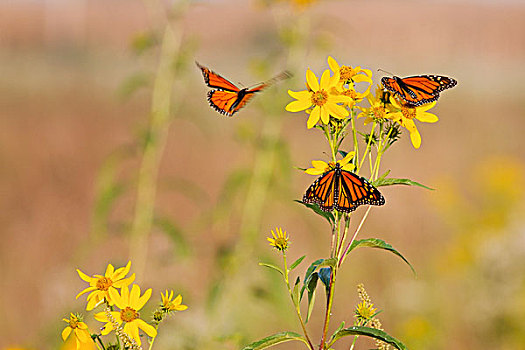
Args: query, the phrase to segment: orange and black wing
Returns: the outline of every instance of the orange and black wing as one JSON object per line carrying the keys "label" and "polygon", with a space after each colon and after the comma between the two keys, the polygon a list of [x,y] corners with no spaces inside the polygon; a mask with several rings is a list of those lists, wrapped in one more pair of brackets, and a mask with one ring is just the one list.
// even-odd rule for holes
{"label": "orange and black wing", "polygon": [[364,178],[357,175],[349,171],[340,170],[340,179],[338,186],[337,194],[338,194],[334,208],[339,211],[348,213],[355,210],[359,205],[375,205],[380,206],[385,204],[385,200],[381,193]]}
{"label": "orange and black wing", "polygon": [[303,197],[303,203],[315,203],[324,211],[333,211],[335,203],[337,199],[337,193],[340,179],[340,175],[334,168],[319,177],[314,182],[307,190]]}
{"label": "orange and black wing", "polygon": [[439,98],[440,92],[446,89],[454,87],[457,83],[457,81],[449,77],[433,75],[421,75],[419,76],[413,76],[404,78],[400,78],[395,76],[391,78],[387,77],[383,77],[381,81],[384,87],[404,100],[409,104],[414,106],[418,106],[435,101]]}
{"label": "orange and black wing", "polygon": [[229,81],[218,74],[203,66],[196,62],[196,65],[201,69],[206,85],[211,88],[228,91],[234,92],[238,92],[241,90],[237,86]]}
{"label": "orange and black wing", "polygon": [[238,93],[230,91],[216,90],[210,90],[207,95],[210,106],[220,113],[228,116],[232,116],[238,109],[236,109],[235,105],[238,98]]}

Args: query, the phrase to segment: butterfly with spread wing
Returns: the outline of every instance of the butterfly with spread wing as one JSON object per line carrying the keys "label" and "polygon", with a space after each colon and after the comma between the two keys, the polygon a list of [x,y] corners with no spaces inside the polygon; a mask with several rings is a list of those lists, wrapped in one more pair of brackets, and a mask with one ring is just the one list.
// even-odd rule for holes
{"label": "butterfly with spread wing", "polygon": [[220,113],[231,117],[249,102],[253,97],[257,93],[279,81],[291,77],[291,74],[285,71],[272,79],[255,85],[253,87],[240,89],[236,85],[214,72],[196,62],[196,65],[201,69],[206,85],[214,90],[209,91],[207,95],[210,106]]}
{"label": "butterfly with spread wing", "polygon": [[303,197],[303,203],[315,203],[324,211],[329,211],[336,210],[347,213],[354,211],[361,205],[375,205],[380,206],[385,204],[385,199],[379,191],[364,178],[359,176],[348,170],[344,170],[339,162],[329,164],[329,170],[322,174],[307,190]]}
{"label": "butterfly with spread wing", "polygon": [[414,106],[418,106],[438,100],[441,91],[454,87],[458,82],[454,79],[446,76],[430,75],[419,75],[404,78],[400,78],[396,76],[391,77],[384,77],[380,80],[385,88],[405,101],[410,105]]}

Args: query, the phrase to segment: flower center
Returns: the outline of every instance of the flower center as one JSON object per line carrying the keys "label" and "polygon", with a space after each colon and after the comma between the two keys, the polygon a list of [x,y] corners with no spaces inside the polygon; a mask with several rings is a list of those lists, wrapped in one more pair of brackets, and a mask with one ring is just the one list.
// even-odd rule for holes
{"label": "flower center", "polygon": [[351,80],[351,79],[355,74],[355,72],[353,68],[348,66],[341,66],[340,69],[340,81],[345,82],[347,82]]}
{"label": "flower center", "polygon": [[356,98],[357,100],[357,94],[355,90],[351,89],[347,89],[343,91],[342,94],[351,98],[355,100]]}
{"label": "flower center", "polygon": [[76,329],[78,326],[78,319],[74,318],[71,318],[69,321],[69,327],[73,328],[71,329]]}
{"label": "flower center", "polygon": [[96,285],[97,289],[104,291],[106,291],[112,286],[113,282],[110,278],[104,277],[102,277],[98,279]]}
{"label": "flower center", "polygon": [[416,116],[416,109],[414,108],[402,107],[402,109],[401,111],[404,117],[408,119],[414,119]]}
{"label": "flower center", "polygon": [[284,237],[278,237],[275,241],[275,246],[278,250],[283,251],[287,250],[288,246],[288,242],[286,238]]}
{"label": "flower center", "polygon": [[379,119],[383,119],[385,115],[385,108],[382,106],[375,106],[377,107],[372,107],[372,112],[375,118]]}
{"label": "flower center", "polygon": [[317,106],[321,106],[325,104],[328,98],[328,93],[324,90],[322,89],[318,91],[313,93],[311,97],[311,103]]}
{"label": "flower center", "polygon": [[122,320],[126,322],[130,322],[140,317],[140,314],[134,309],[129,307],[125,307],[127,308],[121,310],[120,315]]}

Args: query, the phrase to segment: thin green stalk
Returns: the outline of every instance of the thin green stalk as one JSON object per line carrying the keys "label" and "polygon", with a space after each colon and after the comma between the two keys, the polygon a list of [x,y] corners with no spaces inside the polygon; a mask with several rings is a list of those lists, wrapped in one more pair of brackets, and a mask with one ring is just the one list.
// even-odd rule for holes
{"label": "thin green stalk", "polygon": [[333,268],[330,275],[329,292],[326,310],[325,315],[325,319],[323,328],[323,332],[321,340],[319,347],[319,350],[325,350],[325,345],[328,328],[330,320],[331,312],[333,301],[335,289],[335,280],[337,269]]}
{"label": "thin green stalk", "polygon": [[375,120],[373,123],[373,125],[370,134],[369,140],[368,140],[366,148],[362,157],[362,159],[358,166],[356,170],[357,175],[358,174],[365,160],[367,155],[371,148],[371,143],[374,131],[377,124]]}
{"label": "thin green stalk", "polygon": [[139,276],[145,267],[147,256],[147,242],[153,223],[158,174],[160,162],[166,142],[170,123],[171,97],[175,79],[175,72],[173,68],[173,61],[179,51],[181,39],[181,29],[176,34],[170,24],[165,26],[158,68],[153,89],[150,126],[139,171],[137,186],[137,194],[134,218],[132,225],[130,239],[130,255],[134,262],[135,270]]}
{"label": "thin green stalk", "polygon": [[352,244],[355,240],[367,217],[372,207],[368,206],[367,210],[364,215],[353,236],[351,240],[348,244],[342,256],[341,255],[341,260],[339,260],[338,266],[341,266],[345,259],[350,248]]}
{"label": "thin green stalk", "polygon": [[[154,342],[156,338],[155,336],[149,343],[149,347],[148,350],[151,350]],[[156,330],[158,330],[158,328],[159,324],[158,323],[155,327]]]}
{"label": "thin green stalk", "polygon": [[353,136],[354,152],[355,152],[354,159],[354,164],[356,167],[358,162],[359,156],[358,140],[357,138],[357,130],[355,126],[355,113],[353,107],[351,110],[351,124]]}
{"label": "thin green stalk", "polygon": [[313,344],[310,339],[304,322],[301,315],[299,302],[297,300],[297,305],[294,301],[293,295],[293,291],[290,285],[289,280],[289,271],[287,265],[286,254],[283,250],[284,269],[285,275],[285,281],[291,298],[294,303],[295,310],[301,325],[303,332],[304,335],[308,343],[309,349],[314,350],[314,348]]}

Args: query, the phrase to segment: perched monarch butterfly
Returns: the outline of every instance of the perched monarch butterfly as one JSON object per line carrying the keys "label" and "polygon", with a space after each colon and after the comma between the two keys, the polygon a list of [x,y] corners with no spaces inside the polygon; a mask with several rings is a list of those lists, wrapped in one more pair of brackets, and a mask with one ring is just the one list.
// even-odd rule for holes
{"label": "perched monarch butterfly", "polygon": [[456,80],[448,77],[435,75],[421,75],[417,76],[412,76],[404,78],[400,78],[396,76],[391,77],[383,77],[381,81],[384,87],[404,100],[409,104],[414,106],[418,106],[435,101],[439,98],[440,92],[446,89],[454,87],[457,83]]}
{"label": "perched monarch butterfly", "polygon": [[303,203],[313,203],[318,204],[322,211],[331,211],[335,209],[341,212],[349,213],[353,211],[359,206],[364,204],[381,206],[385,204],[385,199],[379,191],[364,178],[357,175],[349,171],[341,169],[341,164],[337,163],[318,178],[315,181],[307,190],[303,197]]}
{"label": "perched monarch butterfly", "polygon": [[251,88],[246,88],[240,89],[234,84],[229,81],[218,74],[203,66],[196,62],[196,65],[201,69],[206,85],[214,90],[209,91],[207,95],[210,106],[220,113],[228,116],[232,116],[249,102],[257,91],[258,92],[264,89],[279,81],[290,77],[291,73],[284,72],[270,80],[257,84]]}

